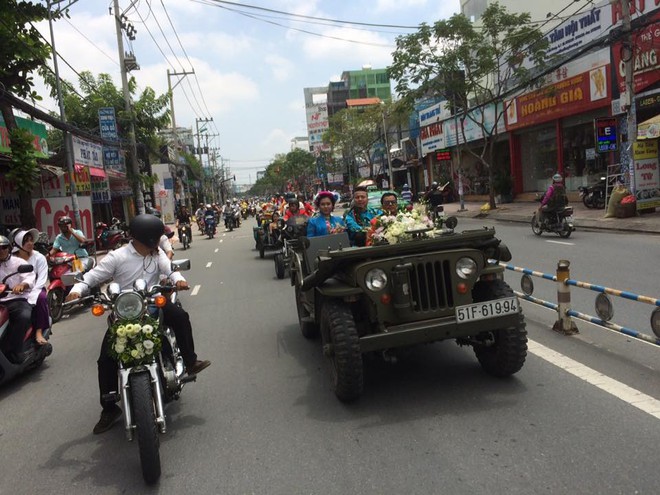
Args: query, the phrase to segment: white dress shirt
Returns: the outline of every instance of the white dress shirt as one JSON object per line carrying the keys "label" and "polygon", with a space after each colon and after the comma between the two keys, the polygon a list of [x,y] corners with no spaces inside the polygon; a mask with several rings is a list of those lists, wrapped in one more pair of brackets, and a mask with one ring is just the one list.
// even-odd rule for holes
{"label": "white dress shirt", "polygon": [[145,256],[138,254],[132,242],[108,253],[98,265],[83,276],[84,283],[76,283],[70,292],[82,295],[86,293],[89,287],[94,287],[111,280],[119,284],[122,290],[131,289],[135,280],[142,279],[146,281],[148,287],[158,284],[162,278],[168,278],[172,282],[185,281],[184,277],[178,272],[171,271],[171,262],[163,251],[158,249],[157,254]]}
{"label": "white dress shirt", "polygon": [[[8,292],[0,301],[7,302],[16,299],[27,299],[28,294],[35,284],[35,275],[33,271],[28,273],[19,273],[10,277],[4,282],[10,290],[22,283],[26,283],[28,286],[23,294],[13,294],[12,292]],[[8,275],[17,271],[18,267],[21,265],[28,264],[26,261],[16,256],[11,255],[7,260],[0,262],[0,283]]]}
{"label": "white dress shirt", "polygon": [[27,295],[27,300],[31,305],[35,305],[38,297],[42,290],[48,286],[48,265],[46,257],[42,254],[34,250],[33,250],[32,254],[26,262],[34,267],[34,274],[36,277],[36,281],[33,287]]}

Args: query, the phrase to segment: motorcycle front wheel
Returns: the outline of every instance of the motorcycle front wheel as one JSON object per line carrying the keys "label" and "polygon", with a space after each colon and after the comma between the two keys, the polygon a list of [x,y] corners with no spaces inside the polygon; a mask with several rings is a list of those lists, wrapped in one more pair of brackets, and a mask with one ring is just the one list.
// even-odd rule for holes
{"label": "motorcycle front wheel", "polygon": [[558,235],[562,238],[569,238],[572,232],[572,229],[569,223],[566,219],[563,219],[561,225],[560,230],[557,231]]}
{"label": "motorcycle front wheel", "polygon": [[61,319],[63,315],[64,309],[63,305],[64,301],[65,294],[63,289],[58,287],[48,292],[47,296],[47,300],[49,312],[53,323],[55,323]]}
{"label": "motorcycle front wheel", "polygon": [[535,235],[540,236],[542,233],[542,229],[540,224],[537,218],[537,214],[535,213],[532,218],[531,222],[531,226],[532,230]]}
{"label": "motorcycle front wheel", "polygon": [[130,375],[129,379],[133,417],[136,426],[140,459],[143,477],[147,484],[153,484],[158,480],[161,474],[161,468],[159,452],[159,435],[156,420],[155,406],[152,391],[150,374],[146,371]]}

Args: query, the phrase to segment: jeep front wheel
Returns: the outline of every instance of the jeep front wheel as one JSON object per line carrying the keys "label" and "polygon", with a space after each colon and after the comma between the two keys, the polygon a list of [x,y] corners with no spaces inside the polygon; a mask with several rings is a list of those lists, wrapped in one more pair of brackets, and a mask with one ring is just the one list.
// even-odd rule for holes
{"label": "jeep front wheel", "polygon": [[358,335],[355,323],[350,307],[336,300],[327,300],[323,305],[321,319],[321,331],[323,343],[323,350],[331,364],[332,379],[334,393],[341,402],[350,402],[359,398],[363,391],[363,364]]}
{"label": "jeep front wheel", "polygon": [[[515,326],[484,333],[478,336],[476,340],[482,340],[484,344],[474,343],[473,348],[476,356],[483,369],[491,375],[499,377],[507,377],[519,371],[525,362],[527,351],[527,332],[523,315],[521,311],[518,316],[518,322]],[[473,296],[475,302],[482,302],[515,296],[512,290],[504,281],[497,280],[493,282],[480,282],[475,285]]]}
{"label": "jeep front wheel", "polygon": [[302,335],[307,339],[313,339],[317,337],[318,333],[318,327],[314,321],[314,317],[306,310],[302,301],[302,294],[298,284],[295,287],[295,295],[296,307],[299,321],[299,325]]}

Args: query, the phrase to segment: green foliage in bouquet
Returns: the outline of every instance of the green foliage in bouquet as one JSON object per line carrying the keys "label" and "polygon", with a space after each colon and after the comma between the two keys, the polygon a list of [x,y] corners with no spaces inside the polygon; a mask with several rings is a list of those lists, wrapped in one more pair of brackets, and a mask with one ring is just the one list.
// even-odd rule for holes
{"label": "green foliage in bouquet", "polygon": [[108,352],[111,357],[127,366],[134,366],[150,363],[154,357],[162,349],[162,339],[157,320],[148,317],[139,322],[118,321],[114,323],[110,329]]}

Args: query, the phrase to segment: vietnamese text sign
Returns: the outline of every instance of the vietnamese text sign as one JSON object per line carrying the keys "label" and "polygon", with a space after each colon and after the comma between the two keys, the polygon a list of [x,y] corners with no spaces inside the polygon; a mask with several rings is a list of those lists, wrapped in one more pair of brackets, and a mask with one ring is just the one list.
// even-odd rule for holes
{"label": "vietnamese text sign", "polygon": [[[34,139],[33,142],[35,156],[45,158],[49,157],[48,153],[47,132],[45,125],[31,120],[19,117],[15,117],[18,128],[29,130],[28,131],[32,134]],[[11,154],[9,134],[4,122],[4,120],[0,113],[0,153]]]}
{"label": "vietnamese text sign", "polygon": [[74,161],[75,165],[94,167],[99,168],[103,168],[103,151],[101,145],[93,142],[82,139],[76,136],[72,136],[74,155]]}
{"label": "vietnamese text sign", "polygon": [[115,111],[114,107],[104,107],[98,109],[100,134],[102,138],[113,141],[119,141],[115,115]]}
{"label": "vietnamese text sign", "polygon": [[636,190],[637,209],[654,208],[660,206],[660,175],[658,172],[658,140],[648,140],[646,141],[636,141],[633,147],[634,167]]}

